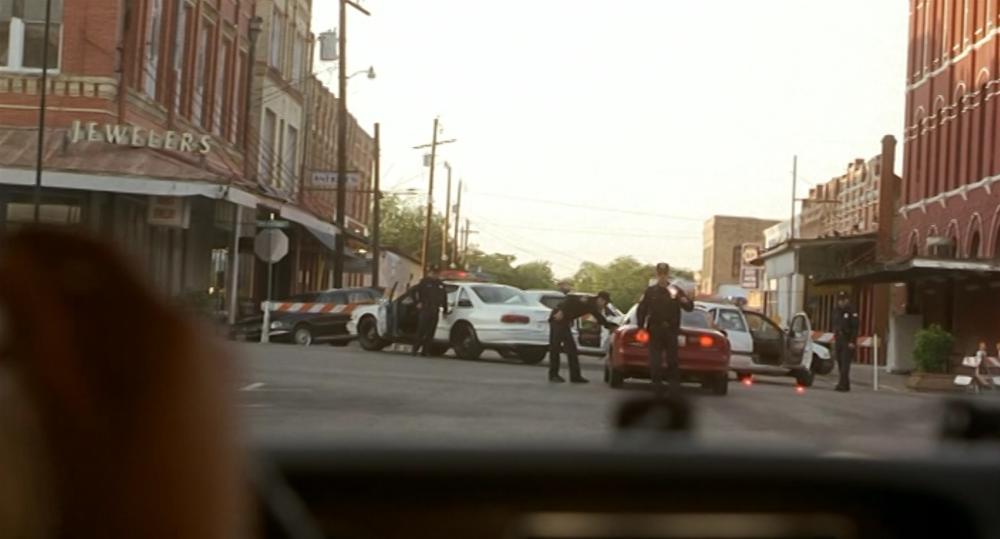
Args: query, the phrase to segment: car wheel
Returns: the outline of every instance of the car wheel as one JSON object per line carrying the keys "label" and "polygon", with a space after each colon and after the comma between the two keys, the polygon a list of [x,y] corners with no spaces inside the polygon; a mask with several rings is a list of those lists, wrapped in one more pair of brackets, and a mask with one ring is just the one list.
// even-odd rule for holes
{"label": "car wheel", "polygon": [[812,371],[807,369],[802,369],[795,374],[795,378],[798,385],[805,387],[809,387],[812,386],[814,379],[814,375]]}
{"label": "car wheel", "polygon": [[821,359],[818,355],[814,354],[812,359],[811,368],[814,373],[820,375],[826,375],[833,371],[834,364],[832,358],[828,359]]}
{"label": "car wheel", "polygon": [[725,396],[728,392],[729,380],[728,373],[724,373],[726,374],[719,375],[714,378],[711,388],[713,394],[720,396]]}
{"label": "car wheel", "polygon": [[611,388],[622,388],[625,378],[621,372],[609,367],[608,370],[608,383]]}
{"label": "car wheel", "polygon": [[366,316],[359,322],[358,329],[358,336],[361,347],[365,350],[370,351],[379,351],[384,349],[389,343],[379,336],[376,322],[374,318],[370,316]]}
{"label": "car wheel", "polygon": [[534,365],[542,362],[545,358],[548,352],[548,348],[525,348],[517,351],[517,357],[525,364]]}
{"label": "car wheel", "polygon": [[441,357],[447,353],[451,346],[448,344],[433,343],[428,351],[429,355],[436,357]]}
{"label": "car wheel", "polygon": [[455,330],[452,336],[452,347],[458,357],[468,360],[475,360],[479,358],[484,351],[473,327],[467,324],[463,324]]}
{"label": "car wheel", "polygon": [[311,345],[313,342],[313,336],[312,331],[307,325],[301,325],[294,328],[293,338],[293,342],[298,345],[307,346]]}

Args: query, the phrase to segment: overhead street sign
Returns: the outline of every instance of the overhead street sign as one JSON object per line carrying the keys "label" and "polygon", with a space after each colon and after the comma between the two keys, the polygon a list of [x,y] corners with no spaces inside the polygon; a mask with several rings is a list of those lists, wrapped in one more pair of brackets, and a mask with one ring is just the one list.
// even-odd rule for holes
{"label": "overhead street sign", "polygon": [[291,227],[291,222],[284,220],[258,220],[256,223],[257,227],[263,229],[282,229]]}
{"label": "overhead street sign", "polygon": [[741,269],[741,280],[740,285],[746,289],[755,289],[759,288],[760,275],[760,271],[758,268],[750,267],[745,267]]}
{"label": "overhead street sign", "polygon": [[[311,182],[313,187],[332,187],[334,188],[338,186],[338,174],[334,171],[316,171],[312,173]],[[345,174],[346,180],[346,187],[354,189],[358,188],[361,183],[361,174],[358,172],[349,172]]]}
{"label": "overhead street sign", "polygon": [[258,233],[254,241],[254,252],[261,260],[270,264],[278,262],[288,254],[289,250],[289,241],[287,236],[280,230],[273,228],[265,229]]}

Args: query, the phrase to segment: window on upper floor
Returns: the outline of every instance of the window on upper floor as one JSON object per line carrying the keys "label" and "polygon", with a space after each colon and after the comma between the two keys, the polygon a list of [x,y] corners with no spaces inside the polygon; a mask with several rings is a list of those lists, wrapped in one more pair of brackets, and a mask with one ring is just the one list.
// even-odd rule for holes
{"label": "window on upper floor", "polygon": [[193,38],[193,30],[194,22],[192,18],[193,7],[184,2],[179,2],[177,6],[177,21],[173,39],[173,56],[174,98],[173,108],[179,114],[186,115],[187,111],[184,105],[187,101],[187,68],[189,64],[188,57],[190,47],[189,43]]}
{"label": "window on upper floor", "polygon": [[272,15],[270,34],[269,57],[269,66],[276,68],[280,68],[283,57],[284,36],[285,30],[285,17],[275,9]]}
{"label": "window on upper floor", "polygon": [[[292,64],[291,79],[293,83],[298,84],[301,82],[303,70],[303,55],[304,41],[301,35],[296,33],[293,39],[292,48]],[[300,87],[304,87],[304,84],[299,86]]]}
{"label": "window on upper floor", "polygon": [[229,121],[228,113],[229,109],[225,106],[227,95],[226,90],[232,45],[232,41],[228,38],[223,38],[219,48],[216,66],[214,91],[213,92],[213,133],[222,137],[225,128]]}
{"label": "window on upper floor", "polygon": [[[0,0],[0,69],[23,70],[40,70],[43,66],[43,59],[46,3],[42,1],[22,0]],[[63,5],[63,0],[52,0],[51,6],[48,56],[47,67],[52,70],[58,70],[60,66],[60,58]]]}
{"label": "window on upper floor", "polygon": [[148,96],[155,99],[157,95],[157,89],[160,43],[161,45],[163,0],[150,0],[147,5],[146,23],[143,47],[144,57],[142,63],[142,90]]}
{"label": "window on upper floor", "polygon": [[196,124],[202,124],[202,120],[205,116],[205,98],[206,72],[208,68],[208,50],[212,27],[204,18],[199,26],[198,33],[194,71],[194,84],[191,116]]}

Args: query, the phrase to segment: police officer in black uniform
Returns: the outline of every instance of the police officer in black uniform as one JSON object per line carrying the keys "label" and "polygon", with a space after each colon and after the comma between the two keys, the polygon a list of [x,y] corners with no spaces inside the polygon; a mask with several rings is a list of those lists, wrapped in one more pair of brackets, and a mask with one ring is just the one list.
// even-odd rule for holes
{"label": "police officer in black uniform", "polygon": [[681,322],[681,309],[690,312],[694,307],[693,301],[677,286],[670,283],[669,275],[670,267],[665,262],[656,265],[657,283],[647,288],[637,308],[637,320],[639,328],[644,328],[650,333],[649,354],[651,381],[657,394],[662,393],[662,369],[665,352],[671,394],[677,395],[680,388],[680,373],[678,355],[678,340]]}
{"label": "police officer in black uniform", "polygon": [[566,381],[559,375],[560,365],[560,351],[565,349],[569,365],[571,383],[586,383],[590,382],[581,375],[578,356],[577,347],[572,334],[572,322],[582,316],[588,314],[593,315],[601,325],[611,330],[618,326],[605,319],[604,312],[610,300],[609,292],[601,291],[594,297],[590,297],[575,295],[567,295],[560,304],[554,308],[549,318],[550,328],[550,347],[549,382],[561,383]]}
{"label": "police officer in black uniform", "polygon": [[428,356],[433,342],[435,331],[439,321],[439,313],[443,311],[447,314],[447,294],[443,283],[438,276],[438,267],[432,266],[425,277],[416,285],[414,295],[418,316],[417,343],[413,346],[412,353],[415,357],[419,352],[424,356]]}
{"label": "police officer in black uniform", "polygon": [[855,355],[859,324],[859,316],[857,310],[852,306],[847,292],[842,291],[838,293],[837,306],[834,311],[833,322],[835,357],[838,366],[839,376],[839,382],[834,390],[844,392],[850,391],[850,367]]}

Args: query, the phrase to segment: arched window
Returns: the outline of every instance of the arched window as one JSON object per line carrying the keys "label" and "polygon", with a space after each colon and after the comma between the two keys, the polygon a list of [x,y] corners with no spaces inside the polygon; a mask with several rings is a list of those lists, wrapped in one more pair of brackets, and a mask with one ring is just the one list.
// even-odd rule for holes
{"label": "arched window", "polygon": [[973,183],[985,177],[988,173],[987,163],[991,160],[990,154],[987,149],[986,142],[987,125],[988,121],[987,114],[987,91],[986,84],[984,83],[980,86],[978,98],[979,103],[977,113],[979,126],[978,141],[978,151],[976,157],[977,165],[976,169],[977,173],[972,179]]}
{"label": "arched window", "polygon": [[976,259],[980,258],[980,252],[979,254],[981,240],[980,239],[980,234],[978,230],[975,230],[972,234],[969,245],[968,258],[972,259]]}
{"label": "arched window", "polygon": [[992,255],[994,259],[1000,259],[1000,224],[998,224],[994,232],[994,240],[993,251]]}
{"label": "arched window", "polygon": [[953,169],[950,175],[946,190],[950,190],[962,184],[961,173],[962,169],[961,165],[964,153],[963,151],[963,141],[965,134],[963,127],[965,116],[963,112],[964,94],[964,86],[959,86],[956,90],[956,96],[951,113],[953,119],[952,123],[952,127],[954,135],[951,140]]}

